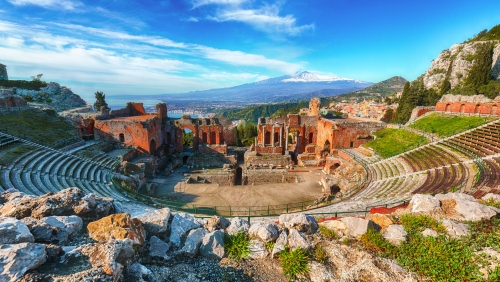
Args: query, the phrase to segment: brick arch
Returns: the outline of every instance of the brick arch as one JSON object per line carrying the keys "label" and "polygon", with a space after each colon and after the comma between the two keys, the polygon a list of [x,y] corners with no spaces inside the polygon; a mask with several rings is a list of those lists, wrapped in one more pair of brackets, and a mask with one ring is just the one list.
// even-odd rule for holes
{"label": "brick arch", "polygon": [[475,114],[479,113],[480,111],[479,112],[481,105],[480,104],[476,104],[474,111]]}
{"label": "brick arch", "polygon": [[491,108],[490,114],[494,115],[498,115],[499,114],[498,110],[498,106],[497,105],[493,105]]}
{"label": "brick arch", "polygon": [[445,107],[445,111],[448,112],[452,111],[451,110],[450,106],[451,108],[451,104],[449,103],[447,103]]}

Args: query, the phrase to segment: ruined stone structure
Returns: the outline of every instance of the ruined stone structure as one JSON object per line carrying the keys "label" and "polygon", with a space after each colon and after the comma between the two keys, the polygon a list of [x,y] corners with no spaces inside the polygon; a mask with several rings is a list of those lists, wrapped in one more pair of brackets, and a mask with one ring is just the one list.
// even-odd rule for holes
{"label": "ruined stone structure", "polygon": [[93,120],[88,120],[84,130],[88,135],[93,134],[94,140],[102,140],[108,142],[117,142],[136,147],[140,151],[153,155],[162,156],[168,152],[169,145],[173,144],[173,136],[175,136],[175,129],[167,120],[167,108],[165,103],[161,103],[156,106],[156,112],[148,114],[145,111],[142,103],[127,103],[126,107],[121,109],[108,112],[105,110]]}
{"label": "ruined stone structure", "polygon": [[[365,143],[373,139],[373,133],[385,127],[384,124],[376,122],[361,122],[356,120],[344,119],[340,119],[330,120],[317,115],[299,115],[291,114],[284,117],[270,118],[260,118],[258,124],[258,135],[256,139],[254,147],[250,149],[245,158],[248,161],[259,162],[257,156],[265,156],[268,161],[271,155],[291,155],[297,158],[299,165],[304,165],[321,166],[325,164],[325,157],[334,153],[335,149],[344,148],[356,148]],[[310,103],[312,112],[319,107],[319,99],[313,98]]]}
{"label": "ruined stone structure", "polygon": [[224,154],[227,154],[227,145],[225,141],[224,126],[220,124],[218,118],[192,118],[187,114],[180,119],[175,121],[175,126],[179,129],[175,137],[176,146],[178,151],[182,151],[183,147],[183,135],[184,129],[190,129],[193,133],[193,148],[202,153],[209,153],[216,152]]}
{"label": "ruined stone structure", "polygon": [[8,80],[8,75],[7,71],[6,66],[0,63],[0,80]]}
{"label": "ruined stone structure", "polygon": [[183,152],[183,139],[184,129],[189,129],[194,133],[193,144],[193,151],[203,153],[218,153],[227,154],[228,150],[226,140],[231,139],[234,134],[230,129],[219,123],[217,118],[206,119],[202,118],[192,119],[189,115],[177,120],[169,120],[166,103],[160,103],[156,105],[156,112],[147,114],[142,103],[129,102],[124,108],[110,111],[104,108],[97,114],[89,115],[79,121],[79,130],[81,138],[100,140],[112,143],[119,143],[135,147],[141,152],[160,157],[177,152]]}
{"label": "ruined stone structure", "polygon": [[442,97],[440,101],[436,105],[436,111],[449,112],[453,113],[474,114],[480,114],[500,116],[500,96],[493,100],[481,95],[467,96],[447,94]]}

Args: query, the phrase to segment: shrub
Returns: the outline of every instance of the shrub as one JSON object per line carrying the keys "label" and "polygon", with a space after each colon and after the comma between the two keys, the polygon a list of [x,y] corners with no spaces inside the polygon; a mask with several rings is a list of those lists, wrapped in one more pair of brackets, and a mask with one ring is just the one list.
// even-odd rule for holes
{"label": "shrub", "polygon": [[297,248],[296,250],[292,250],[287,247],[280,255],[280,262],[284,272],[284,275],[288,277],[289,281],[297,278],[304,277],[309,272],[307,251],[302,248]]}
{"label": "shrub", "polygon": [[315,259],[323,264],[325,263],[328,257],[328,254],[327,254],[325,249],[319,244],[317,244],[314,251],[314,257]]}
{"label": "shrub", "polygon": [[320,226],[319,229],[319,231],[320,235],[329,240],[334,240],[338,239],[338,235],[335,232],[335,231],[329,229],[324,226]]}
{"label": "shrub", "polygon": [[249,242],[250,244],[250,239],[246,233],[242,232],[237,233],[232,235],[224,234],[224,245],[225,251],[229,257],[238,260],[246,259],[250,253],[250,249]]}
{"label": "shrub", "polygon": [[267,242],[266,243],[266,248],[269,252],[273,252],[272,251],[274,248],[275,242],[271,241]]}
{"label": "shrub", "polygon": [[366,233],[362,235],[360,239],[360,243],[368,250],[376,253],[385,256],[392,252],[393,246],[386,240],[382,236],[378,231],[372,229],[368,229]]}
{"label": "shrub", "polygon": [[436,231],[441,233],[445,233],[446,231],[442,224],[436,220],[430,217],[423,215],[416,215],[406,214],[400,217],[401,222],[405,230],[410,233],[411,232],[415,233],[416,232],[421,232],[428,228],[430,228]]}

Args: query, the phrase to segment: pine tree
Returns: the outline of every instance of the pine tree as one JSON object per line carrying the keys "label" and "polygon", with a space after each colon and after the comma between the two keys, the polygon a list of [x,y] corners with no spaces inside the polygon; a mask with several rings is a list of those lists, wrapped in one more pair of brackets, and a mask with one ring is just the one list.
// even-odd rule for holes
{"label": "pine tree", "polygon": [[470,69],[469,74],[464,82],[465,86],[470,86],[474,88],[477,94],[478,88],[484,85],[488,84],[491,78],[491,71],[493,51],[493,44],[489,43],[484,43],[479,46],[477,50],[476,57],[473,64]]}
{"label": "pine tree", "polygon": [[94,104],[94,109],[98,111],[100,110],[103,105],[106,109],[109,109],[108,105],[105,100],[105,95],[103,92],[99,91],[97,91],[96,93],[95,91],[95,96],[96,100]]}

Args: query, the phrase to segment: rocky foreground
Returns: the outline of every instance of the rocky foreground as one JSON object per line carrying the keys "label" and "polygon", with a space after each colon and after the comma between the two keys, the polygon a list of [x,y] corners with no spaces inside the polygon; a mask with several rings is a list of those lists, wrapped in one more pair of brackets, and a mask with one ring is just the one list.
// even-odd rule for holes
{"label": "rocky foreground", "polygon": [[[241,218],[227,219],[215,216],[204,220],[185,213],[173,213],[167,208],[150,211],[134,217],[127,213],[122,213],[120,205],[109,198],[101,198],[92,194],[85,194],[77,188],[68,188],[56,194],[51,193],[38,197],[30,196],[16,190],[2,192],[0,199],[0,281],[287,281],[279,260],[280,253],[301,248],[313,253],[320,245],[324,252],[323,259],[311,256],[308,263],[309,273],[298,280],[305,281],[419,281],[422,277],[407,271],[393,261],[366,252],[356,240],[369,230],[377,230],[390,244],[398,245],[406,240],[407,233],[402,225],[398,224],[396,218],[405,213],[430,215],[440,220],[450,238],[467,235],[467,225],[459,221],[476,221],[496,217],[500,210],[482,204],[466,194],[415,195],[409,205],[390,214],[369,214],[366,218],[350,217],[317,221],[313,217],[302,214],[282,214],[276,223],[250,222]],[[224,237],[242,232],[250,237],[248,258],[240,261],[229,258],[224,245]],[[422,232],[425,236],[437,236],[436,230],[427,229]],[[321,230],[331,230],[335,236],[327,238]],[[487,195],[491,200],[500,201],[496,195]]]}

